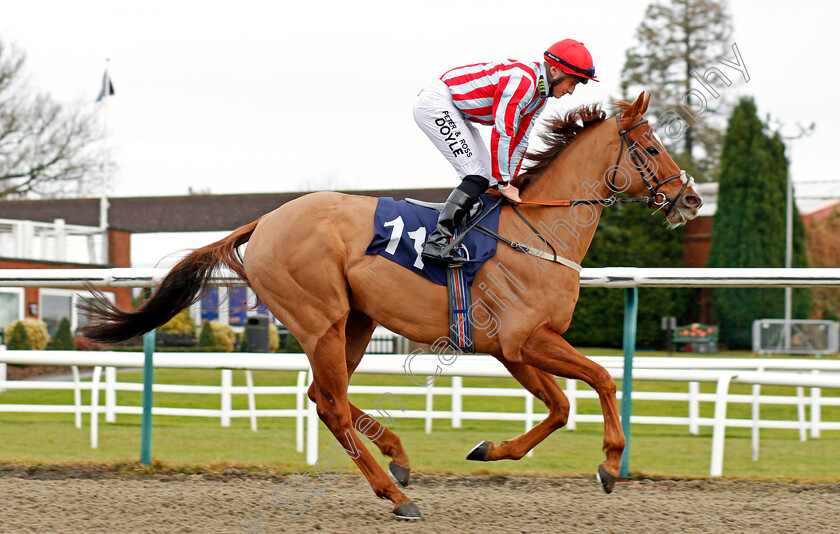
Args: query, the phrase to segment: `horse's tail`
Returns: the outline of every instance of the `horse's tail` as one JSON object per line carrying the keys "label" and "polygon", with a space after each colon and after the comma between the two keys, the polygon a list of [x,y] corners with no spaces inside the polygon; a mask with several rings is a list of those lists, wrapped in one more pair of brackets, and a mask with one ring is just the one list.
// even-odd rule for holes
{"label": "horse's tail", "polygon": [[84,336],[98,342],[113,343],[126,340],[143,334],[167,322],[178,313],[201,298],[201,291],[207,281],[221,264],[225,264],[247,283],[242,256],[238,248],[249,240],[260,219],[241,227],[228,236],[214,243],[193,251],[172,268],[148,300],[132,312],[120,310],[100,292],[87,283],[88,288],[95,296],[94,302],[80,304],[79,308],[88,314],[91,323],[81,328]]}

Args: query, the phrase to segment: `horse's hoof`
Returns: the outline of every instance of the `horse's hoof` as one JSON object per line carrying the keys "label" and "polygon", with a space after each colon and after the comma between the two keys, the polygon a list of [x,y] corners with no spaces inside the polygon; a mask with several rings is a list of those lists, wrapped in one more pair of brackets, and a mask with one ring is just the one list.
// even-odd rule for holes
{"label": "horse's hoof", "polygon": [[617,480],[616,477],[612,476],[602,465],[599,465],[598,473],[596,475],[596,479],[606,494],[610,494],[612,491]]}
{"label": "horse's hoof", "polygon": [[467,460],[476,461],[487,461],[486,457],[492,445],[492,441],[486,440],[479,443],[470,451],[466,457]]}
{"label": "horse's hoof", "polygon": [[389,474],[394,481],[400,485],[404,487],[408,487],[410,480],[410,469],[400,466],[393,462],[389,464]]}
{"label": "horse's hoof", "polygon": [[418,507],[412,502],[409,502],[392,511],[398,519],[410,520],[414,520],[422,518],[422,514]]}

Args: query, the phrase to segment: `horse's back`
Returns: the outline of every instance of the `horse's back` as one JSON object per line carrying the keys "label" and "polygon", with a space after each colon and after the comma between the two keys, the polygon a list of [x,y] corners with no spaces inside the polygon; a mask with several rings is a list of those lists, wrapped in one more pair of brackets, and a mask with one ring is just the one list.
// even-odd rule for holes
{"label": "horse's back", "polygon": [[255,248],[262,249],[267,243],[271,248],[282,247],[282,253],[298,255],[314,247],[326,253],[325,247],[331,248],[337,245],[343,247],[352,246],[354,241],[369,243],[373,236],[372,222],[377,198],[333,192],[317,192],[305,195],[286,203],[262,217],[248,245],[249,250]]}

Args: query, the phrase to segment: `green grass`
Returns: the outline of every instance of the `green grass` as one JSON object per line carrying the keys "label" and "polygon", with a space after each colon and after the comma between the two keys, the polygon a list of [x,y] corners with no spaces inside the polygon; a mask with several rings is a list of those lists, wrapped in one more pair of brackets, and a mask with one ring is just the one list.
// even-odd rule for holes
{"label": "green grass", "polygon": [[[388,427],[401,437],[415,471],[443,473],[519,473],[592,475],[602,459],[602,424],[581,424],[573,431],[562,428],[535,449],[533,458],[489,463],[467,462],[463,457],[479,440],[490,439],[498,443],[524,432],[524,422],[464,420],[460,429],[452,429],[449,420],[435,420],[433,432],[425,435],[423,419],[398,419]],[[293,418],[259,418],[259,432],[250,432],[248,418],[234,418],[230,428],[222,428],[218,418],[155,416],[152,452],[153,459],[175,466],[222,465],[265,466],[283,472],[306,470],[304,454],[296,452]],[[73,414],[26,414],[0,413],[0,463],[113,462],[136,462],[139,457],[140,416],[118,415],[116,424],[107,424],[100,414],[99,449],[90,449],[89,417],[85,414],[83,429],[75,429]],[[807,480],[840,480],[836,457],[840,431],[822,431],[822,438],[800,442],[797,430],[761,430],[761,458],[755,463],[751,458],[750,429],[727,429],[723,473],[728,477],[750,477]],[[636,424],[631,437],[631,473],[643,476],[706,477],[710,469],[711,427],[701,427],[699,436],[690,435],[686,427]],[[73,391],[20,391],[0,393],[0,403],[73,404]],[[155,372],[156,383],[219,385],[219,371],[160,369]],[[468,411],[524,411],[522,398],[465,397],[462,408]],[[155,394],[155,405],[200,408],[219,408],[219,395]],[[687,402],[633,401],[633,415],[687,416]],[[351,384],[412,386],[403,375],[356,375]],[[337,442],[322,424],[319,437],[319,454],[332,454],[352,472],[359,472],[347,457],[331,448]],[[253,372],[256,385],[295,385],[296,372]],[[634,391],[687,391],[686,383],[636,381]],[[512,378],[463,378],[466,387],[520,387]],[[796,420],[796,406],[762,406],[762,419]],[[257,408],[294,408],[293,396],[257,395]],[[398,395],[408,409],[423,410],[426,402],[423,396]],[[750,418],[750,407],[746,404],[729,404],[728,418]],[[370,409],[379,395],[351,395],[351,401],[362,409]],[[140,405],[140,392],[118,392],[119,405]],[[579,400],[579,413],[601,413],[597,400]],[[827,421],[840,421],[840,407],[823,407],[822,418]],[[793,388],[764,386],[761,394],[793,395]],[[234,395],[233,409],[248,409],[245,395]],[[121,372],[118,380],[140,382],[142,374]],[[448,396],[435,398],[435,409],[450,409]],[[701,417],[713,417],[713,403],[701,403]],[[750,386],[733,384],[730,392],[750,394]],[[244,385],[244,372],[234,372],[234,385]],[[701,384],[701,392],[714,393],[714,384]],[[824,390],[823,397],[840,396],[840,390]],[[435,384],[448,387],[451,379],[444,377]],[[83,403],[90,405],[89,392],[83,392]],[[535,402],[536,411],[546,412],[541,402]],[[383,467],[388,462],[373,450]],[[607,355],[609,350],[598,349],[596,354]]]}

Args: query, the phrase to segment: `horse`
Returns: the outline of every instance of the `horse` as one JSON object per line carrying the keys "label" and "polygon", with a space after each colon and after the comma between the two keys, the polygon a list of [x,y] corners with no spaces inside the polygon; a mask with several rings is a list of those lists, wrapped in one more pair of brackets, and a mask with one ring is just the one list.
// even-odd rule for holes
{"label": "horse", "polygon": [[[591,243],[601,212],[616,201],[616,193],[626,194],[617,200],[640,201],[665,213],[665,225],[674,228],[695,217],[702,202],[690,177],[680,170],[643,116],[651,97],[642,92],[634,102],[615,102],[619,113],[611,118],[598,104],[577,108],[552,120],[544,137],[547,148],[528,157],[534,163],[516,178],[523,203],[501,206],[497,233],[516,240],[513,247],[499,247],[495,256],[480,269],[472,286],[497,288],[469,318],[476,323],[475,351],[497,358],[521,385],[547,405],[548,416],[524,434],[498,444],[484,440],[467,454],[470,461],[518,460],[568,421],[569,402],[554,377],[582,380],[597,392],[604,416],[603,460],[595,476],[605,493],[611,493],[618,476],[625,439],[620,425],[615,383],[608,372],[571,346],[562,336],[569,326],[579,294],[579,265]],[[377,323],[416,342],[430,344],[447,336],[449,329],[446,289],[382,257],[364,254],[374,234],[372,223],[377,198],[331,192],[316,192],[296,198],[214,243],[192,251],[169,271],[151,297],[134,311],[122,311],[103,298],[84,307],[90,318],[83,335],[100,342],[115,342],[137,336],[161,325],[200,297],[201,291],[216,269],[226,265],[249,284],[259,298],[299,341],[309,360],[314,378],[307,395],[316,405],[318,415],[365,476],[377,496],[390,500],[396,517],[411,519],[422,516],[418,507],[397,486],[409,485],[410,461],[398,435],[368,416],[365,433],[389,460],[390,477],[358,439],[356,422],[366,414],[348,400],[348,381],[361,360]],[[535,247],[523,247],[526,242],[540,243],[542,254],[534,254]],[[555,264],[558,249],[566,261]],[[508,276],[497,274],[502,267]]]}

